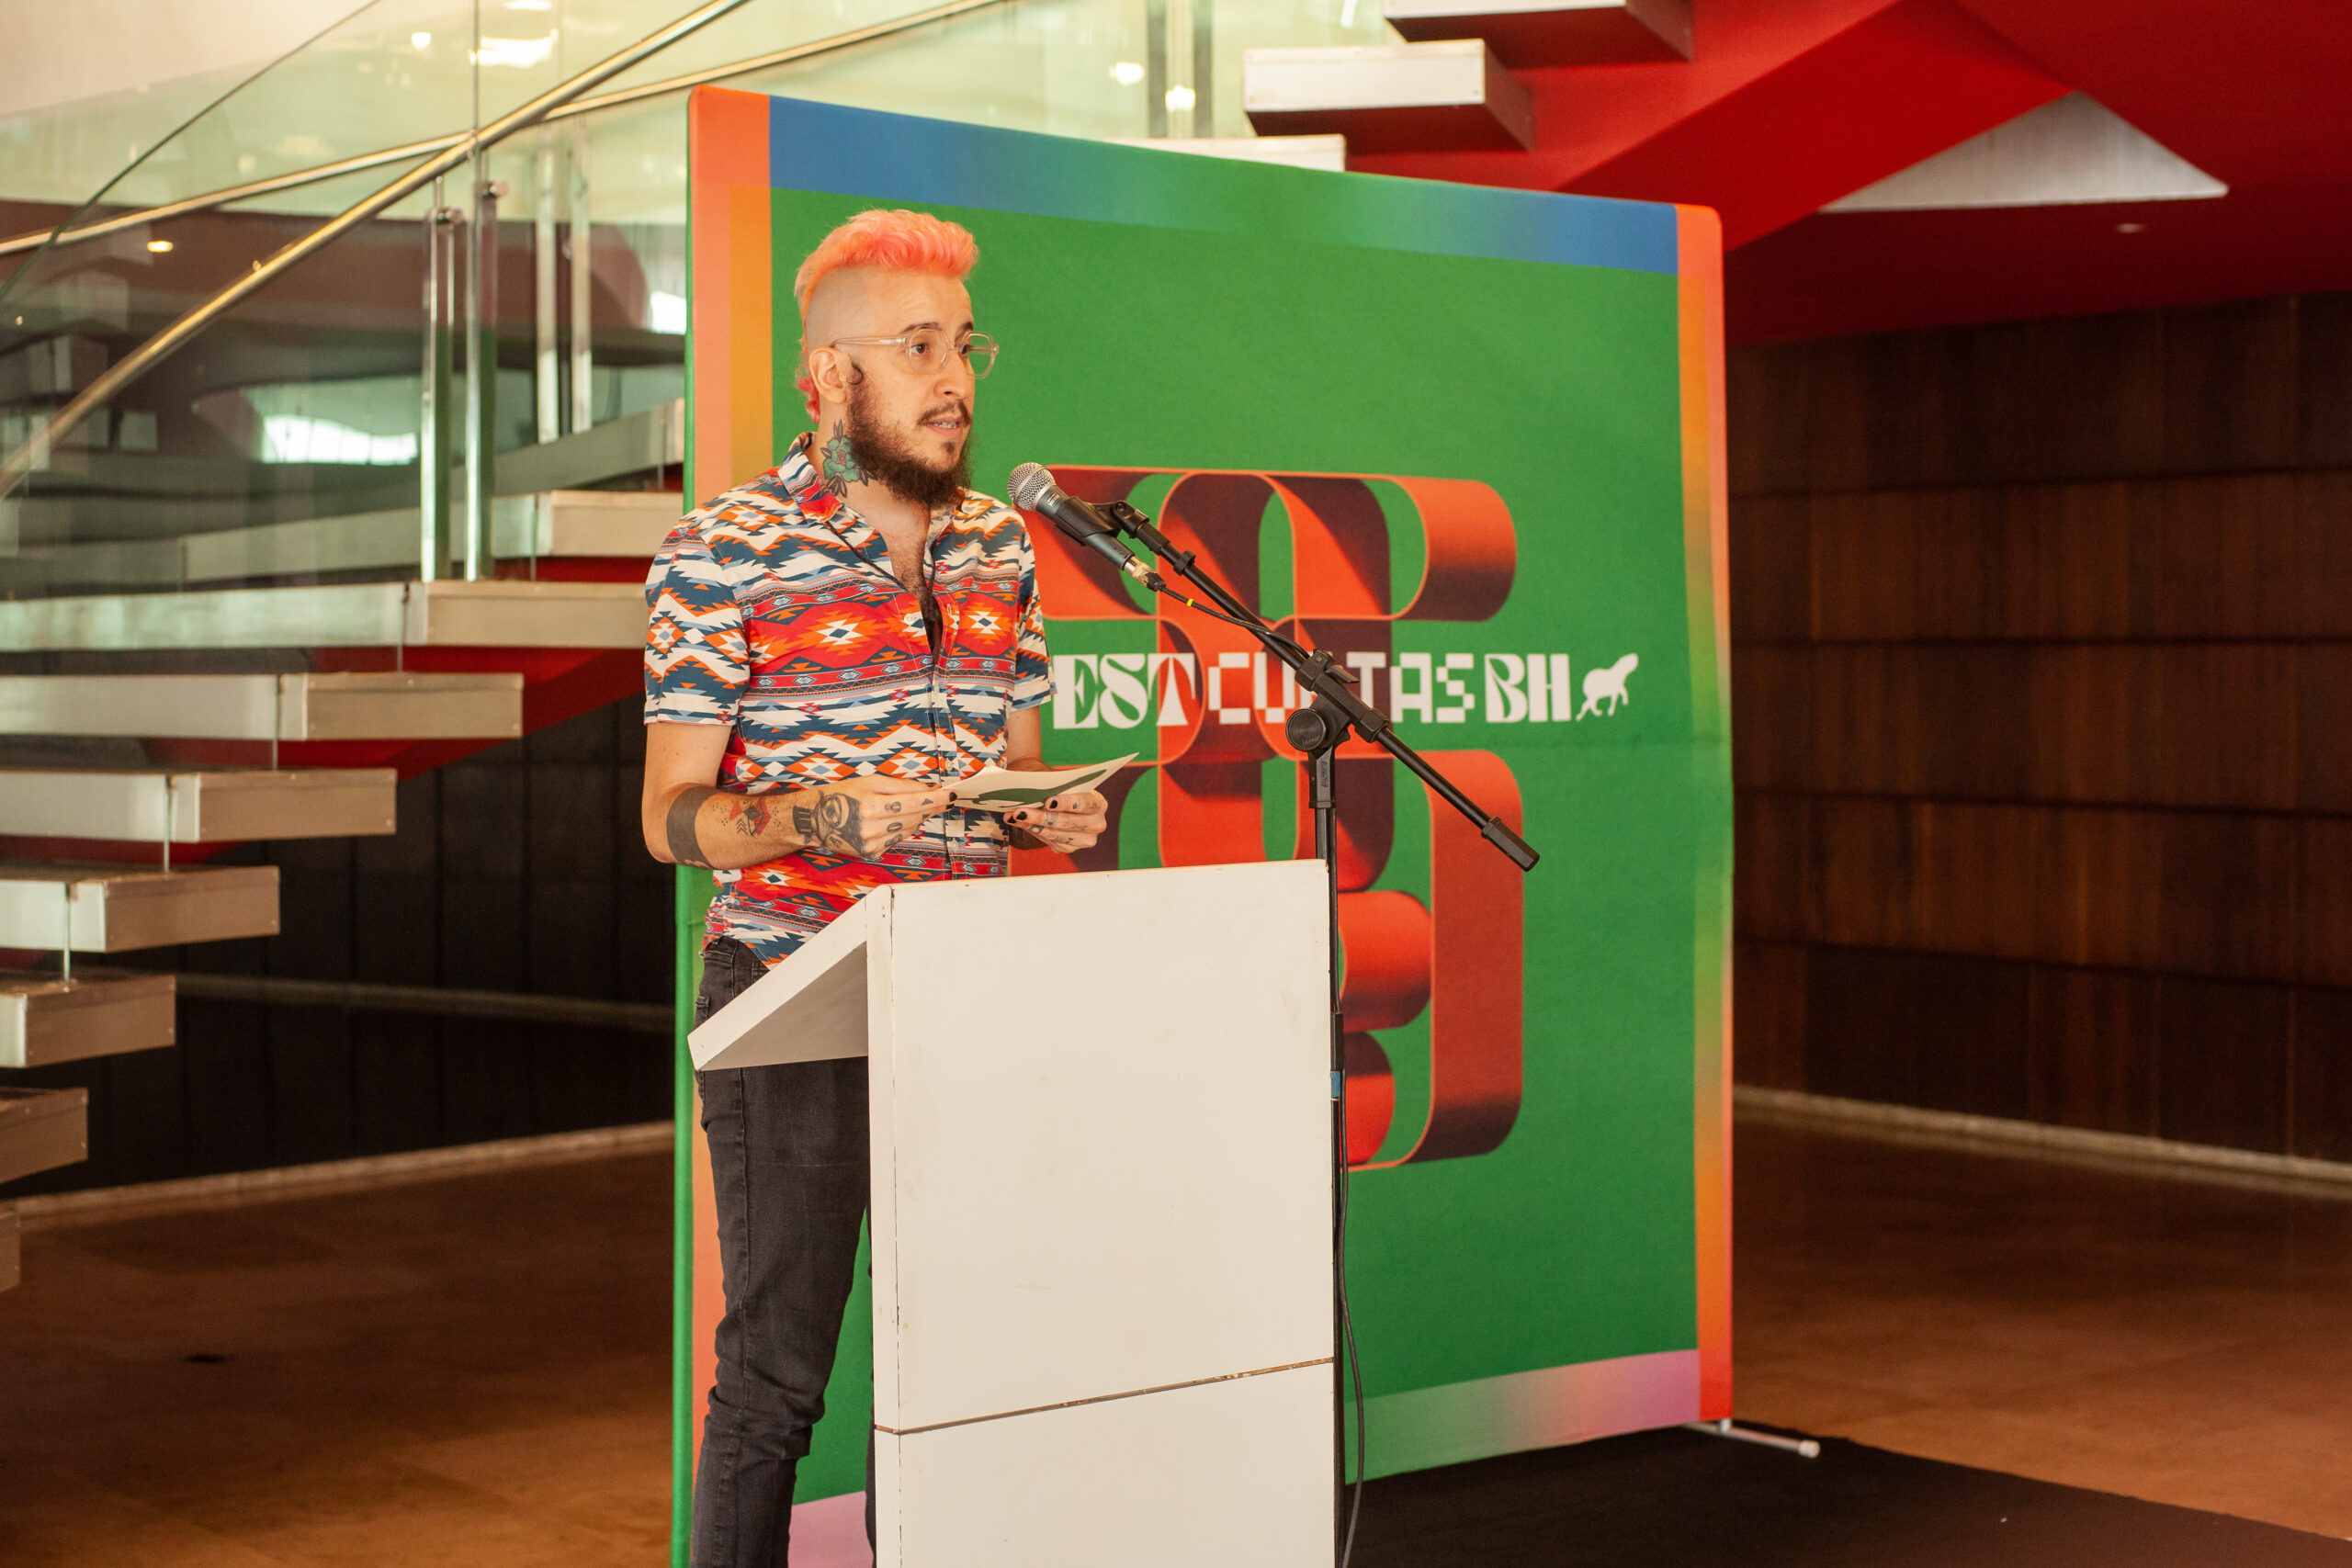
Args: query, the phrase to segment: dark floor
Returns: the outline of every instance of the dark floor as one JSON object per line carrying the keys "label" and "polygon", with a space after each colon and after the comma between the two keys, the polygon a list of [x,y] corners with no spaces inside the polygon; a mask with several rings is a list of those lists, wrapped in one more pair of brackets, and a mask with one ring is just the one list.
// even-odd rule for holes
{"label": "dark floor", "polygon": [[[1817,1461],[1679,1433],[1656,1434],[1375,1483],[1357,1568],[1522,1562],[1674,1564],[2292,1563],[2352,1561],[2352,1548],[1951,1468],[1968,1465],[2345,1537],[2352,1521],[2352,1204],[1742,1124],[1737,1184],[1737,1403],[1742,1418],[1853,1438],[1892,1454],[1836,1443]],[[481,1176],[364,1193],[28,1233],[21,1288],[0,1295],[0,1565],[183,1565],[641,1564],[667,1558],[669,1184],[663,1155]]]}
{"label": "dark floor", "polygon": [[1671,1429],[1386,1479],[1368,1487],[1352,1568],[2352,1568],[2352,1543],[2258,1523],[1930,1461],[1832,1439],[1816,1459]]}
{"label": "dark floor", "polygon": [[1739,1416],[1911,1454],[2252,1518],[2344,1539],[2352,1529],[2352,1201],[2018,1158],[1910,1147],[1765,1125],[1741,1119],[1736,1179],[1735,1400]]}

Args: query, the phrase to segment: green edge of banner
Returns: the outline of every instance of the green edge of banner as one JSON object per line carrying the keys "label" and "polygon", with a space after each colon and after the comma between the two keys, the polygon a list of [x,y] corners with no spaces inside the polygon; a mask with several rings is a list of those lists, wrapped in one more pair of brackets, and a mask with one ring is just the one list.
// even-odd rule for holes
{"label": "green edge of banner", "polygon": [[673,995],[674,1071],[672,1474],[671,1562],[673,1568],[687,1568],[690,1532],[693,1443],[688,1427],[692,1392],[694,1337],[694,1135],[696,1099],[687,1040],[700,976],[699,934],[713,889],[708,873],[681,865],[674,876],[675,981]]}

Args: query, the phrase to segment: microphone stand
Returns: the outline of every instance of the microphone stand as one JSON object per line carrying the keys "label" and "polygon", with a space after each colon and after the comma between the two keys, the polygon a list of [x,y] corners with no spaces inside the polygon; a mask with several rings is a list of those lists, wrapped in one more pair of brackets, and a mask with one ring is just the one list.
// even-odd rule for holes
{"label": "microphone stand", "polygon": [[[1317,855],[1325,863],[1329,963],[1329,1028],[1332,1103],[1334,1298],[1335,1353],[1344,1347],[1361,1412],[1361,1382],[1346,1302],[1344,1247],[1348,1169],[1344,1029],[1340,932],[1336,752],[1351,731],[1382,749],[1478,829],[1481,835],[1525,873],[1538,863],[1539,854],[1498,818],[1485,810],[1395,733],[1390,720],[1351,691],[1356,677],[1328,650],[1310,650],[1277,632],[1198,564],[1195,553],[1178,548],[1154,527],[1149,517],[1123,501],[1094,505],[1102,521],[1141,544],[1217,607],[1209,614],[1251,633],[1270,654],[1290,668],[1312,702],[1292,712],[1284,723],[1285,739],[1304,753]],[[1334,1394],[1335,1480],[1345,1487],[1345,1398],[1335,1364]],[[1344,1529],[1336,1495],[1334,1526],[1343,1568],[1351,1549],[1355,1520],[1352,1508],[1346,1510]],[[1359,1418],[1356,1496],[1360,1504],[1365,1445]],[[1153,576],[1150,587],[1189,604]]]}

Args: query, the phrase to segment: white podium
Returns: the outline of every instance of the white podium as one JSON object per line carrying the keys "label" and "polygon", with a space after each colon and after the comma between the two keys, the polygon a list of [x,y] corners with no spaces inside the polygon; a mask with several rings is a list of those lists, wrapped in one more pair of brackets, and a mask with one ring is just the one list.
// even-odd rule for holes
{"label": "white podium", "polygon": [[718,1069],[866,1054],[870,1072],[877,1568],[1326,1568],[1334,1559],[1328,957],[1324,873],[1318,861],[912,885],[878,889],[692,1033],[695,1065]]}

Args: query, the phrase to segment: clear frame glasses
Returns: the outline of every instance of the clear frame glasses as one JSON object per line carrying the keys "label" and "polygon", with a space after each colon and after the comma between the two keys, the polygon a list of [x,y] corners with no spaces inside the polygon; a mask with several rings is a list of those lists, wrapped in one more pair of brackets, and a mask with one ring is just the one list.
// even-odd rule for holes
{"label": "clear frame glasses", "polygon": [[910,370],[918,375],[933,374],[950,362],[952,356],[960,356],[976,379],[986,378],[993,367],[999,349],[994,338],[986,333],[973,333],[958,341],[944,328],[922,328],[902,334],[885,337],[861,336],[834,339],[828,346],[858,345],[886,345],[899,348]]}

